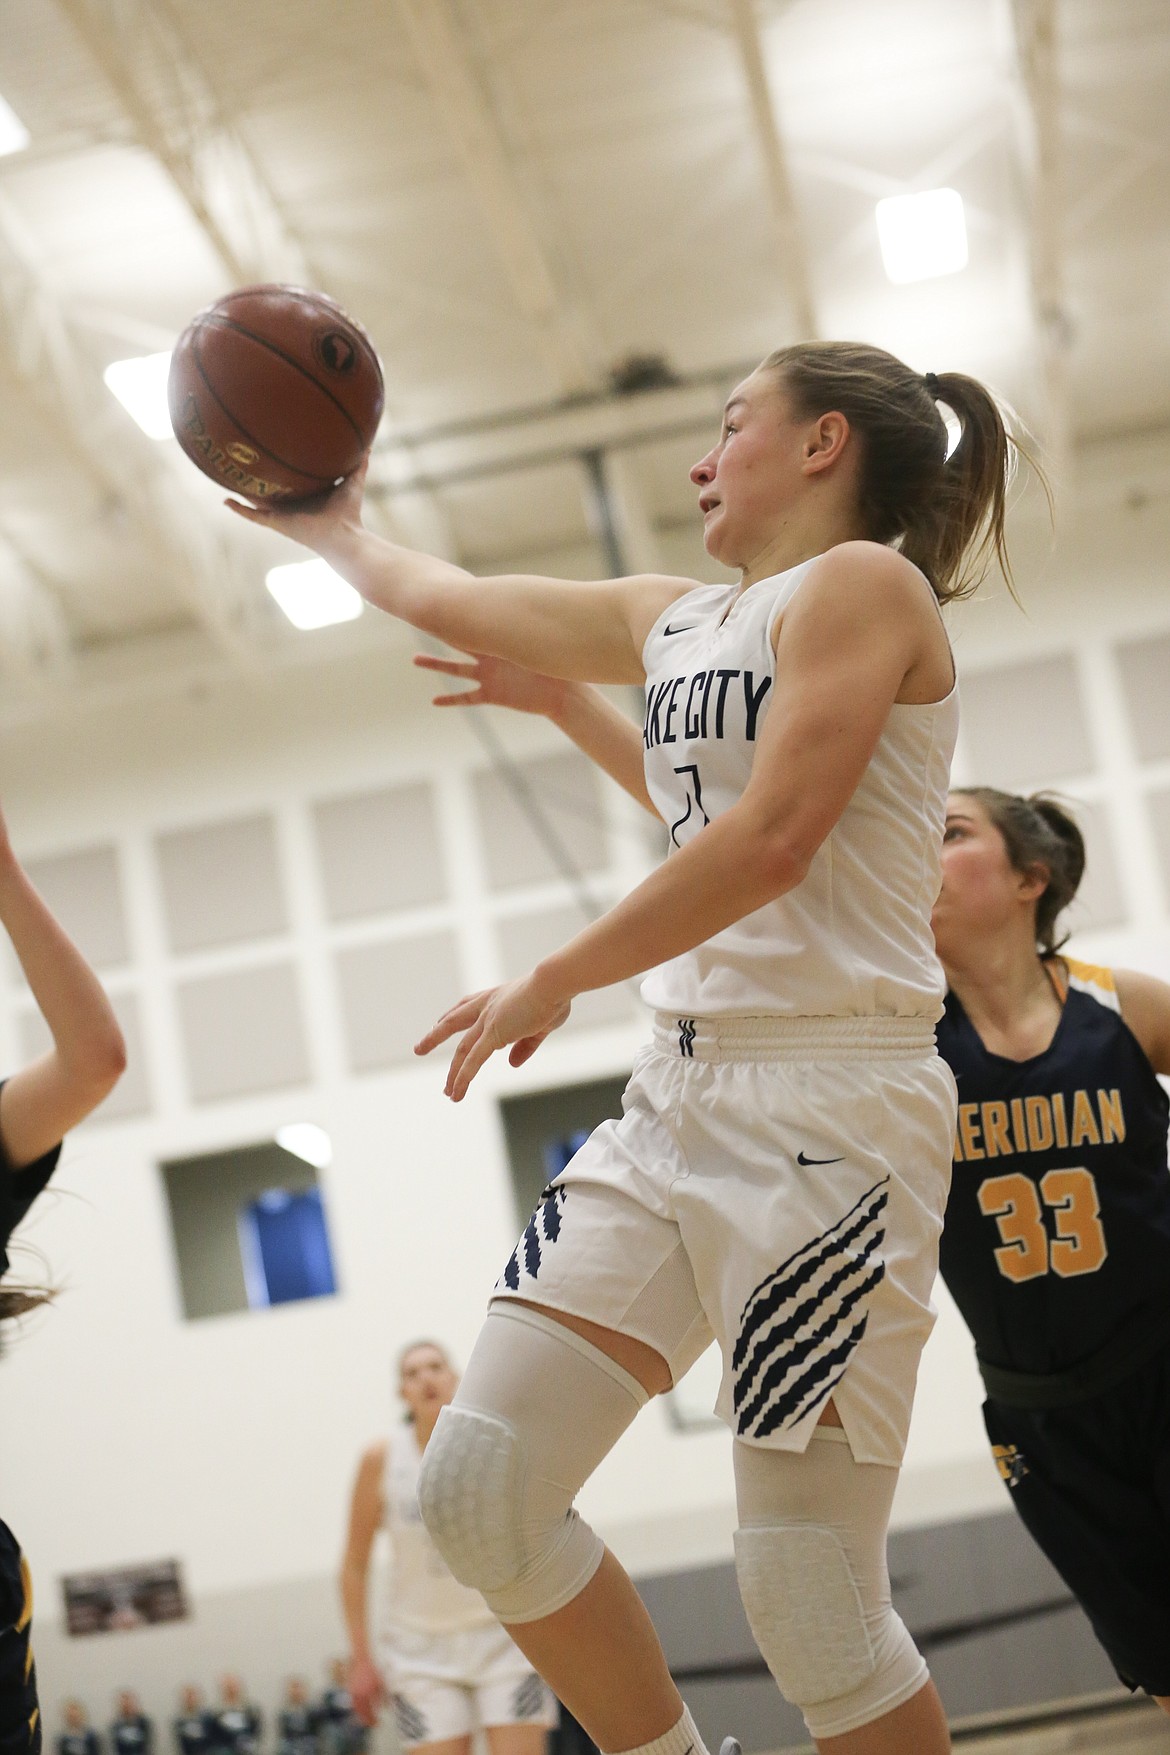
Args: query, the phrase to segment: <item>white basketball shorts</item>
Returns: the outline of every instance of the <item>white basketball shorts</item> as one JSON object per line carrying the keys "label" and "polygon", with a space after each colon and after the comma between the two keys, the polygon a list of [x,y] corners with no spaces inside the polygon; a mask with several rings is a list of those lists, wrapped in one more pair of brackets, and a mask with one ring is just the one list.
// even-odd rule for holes
{"label": "white basketball shorts", "polygon": [[425,1633],[396,1627],[384,1643],[381,1667],[392,1703],[399,1742],[406,1747],[464,1737],[484,1727],[525,1723],[551,1728],[559,1721],[556,1699],[501,1625],[494,1623],[450,1633]]}
{"label": "white basketball shorts", "polygon": [[637,1338],[665,1356],[676,1384],[714,1338],[720,1343],[724,1366],[715,1412],[746,1442],[802,1452],[831,1395],[857,1461],[898,1465],[905,1447],[919,1358],[935,1317],[931,1296],[950,1176],[956,1113],[955,1080],[935,1050],[933,1026],[920,1020],[889,1018],[673,1018],[657,1014],[653,1041],[637,1058],[619,1120],[603,1123],[544,1193],[493,1293],[570,1313]]}

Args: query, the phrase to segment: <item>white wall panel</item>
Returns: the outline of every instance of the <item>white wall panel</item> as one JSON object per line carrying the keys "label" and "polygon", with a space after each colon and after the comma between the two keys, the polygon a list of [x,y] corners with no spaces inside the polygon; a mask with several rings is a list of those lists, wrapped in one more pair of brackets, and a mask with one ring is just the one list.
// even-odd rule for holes
{"label": "white wall panel", "polygon": [[446,887],[432,788],[426,785],[388,789],[318,801],[312,811],[329,918],[338,922],[431,904],[444,899]]}
{"label": "white wall panel", "polygon": [[171,831],[157,837],[157,856],[171,948],[180,954],[281,933],[288,923],[278,870],[274,826],[268,814]]}

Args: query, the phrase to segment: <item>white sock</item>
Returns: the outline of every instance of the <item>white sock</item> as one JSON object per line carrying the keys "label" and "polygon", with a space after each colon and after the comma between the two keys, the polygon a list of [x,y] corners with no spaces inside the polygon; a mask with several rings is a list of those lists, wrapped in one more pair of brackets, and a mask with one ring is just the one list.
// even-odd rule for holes
{"label": "white sock", "polygon": [[671,1729],[656,1739],[627,1751],[623,1751],[620,1755],[710,1755],[686,1706],[681,1717]]}

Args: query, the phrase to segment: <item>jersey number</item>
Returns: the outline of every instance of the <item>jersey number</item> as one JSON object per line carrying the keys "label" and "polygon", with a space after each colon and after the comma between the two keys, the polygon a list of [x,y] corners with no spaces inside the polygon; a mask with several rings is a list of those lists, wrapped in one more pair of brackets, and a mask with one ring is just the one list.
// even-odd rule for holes
{"label": "jersey number", "polygon": [[[997,1222],[1002,1244],[994,1251],[1001,1273],[1016,1284],[1052,1271],[1064,1278],[1098,1271],[1106,1258],[1107,1250],[1095,1178],[1086,1168],[1076,1167],[1049,1170],[1040,1181],[1038,1195],[1035,1183],[1019,1172],[985,1180],[977,1191],[980,1211]],[[1049,1239],[1041,1201],[1054,1212],[1056,1237]]]}

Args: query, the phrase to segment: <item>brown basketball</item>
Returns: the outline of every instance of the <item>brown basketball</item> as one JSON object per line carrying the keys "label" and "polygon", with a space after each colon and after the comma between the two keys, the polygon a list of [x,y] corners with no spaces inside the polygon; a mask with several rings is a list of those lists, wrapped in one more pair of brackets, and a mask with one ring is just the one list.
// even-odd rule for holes
{"label": "brown basketball", "polygon": [[173,430],[187,456],[216,483],[260,503],[305,498],[329,489],[356,468],[374,439],[383,408],[383,381],[379,359],[366,333],[334,300],[319,292],[283,285],[259,285],[235,290],[199,313],[180,337],[172,355],[167,392]]}

